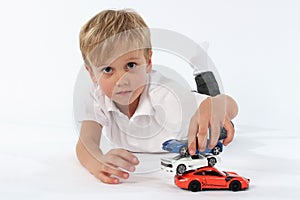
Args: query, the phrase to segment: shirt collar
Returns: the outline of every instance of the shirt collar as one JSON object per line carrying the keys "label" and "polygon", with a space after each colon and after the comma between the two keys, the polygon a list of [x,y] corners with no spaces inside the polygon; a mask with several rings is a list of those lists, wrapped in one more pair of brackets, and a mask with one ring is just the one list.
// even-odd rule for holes
{"label": "shirt collar", "polygon": [[103,102],[107,111],[113,111],[117,112],[118,110],[118,109],[111,99],[106,96],[103,92],[99,85],[97,85],[96,88],[95,93],[95,97],[98,99],[96,100],[103,99],[101,102],[103,105]]}
{"label": "shirt collar", "polygon": [[114,102],[109,98],[105,95],[104,94],[105,101],[105,105],[108,111],[118,112],[119,110],[116,106]]}
{"label": "shirt collar", "polygon": [[142,94],[141,94],[138,106],[133,116],[132,117],[144,115],[154,115],[154,110],[150,99],[149,92],[149,84],[147,84],[147,87],[146,85]]}

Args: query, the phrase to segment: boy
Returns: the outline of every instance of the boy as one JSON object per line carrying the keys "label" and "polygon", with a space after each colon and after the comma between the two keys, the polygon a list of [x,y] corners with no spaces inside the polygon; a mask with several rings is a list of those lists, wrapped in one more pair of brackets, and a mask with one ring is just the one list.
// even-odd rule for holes
{"label": "boy", "polygon": [[[94,113],[88,113],[80,119],[81,123],[80,137],[76,147],[77,156],[82,165],[91,173],[104,183],[115,184],[120,182],[120,178],[127,179],[130,172],[134,171],[139,161],[131,152],[159,152],[162,142],[171,138],[177,138],[188,137],[190,154],[194,154],[196,150],[196,137],[198,140],[199,151],[205,150],[209,126],[211,130],[209,148],[213,147],[217,143],[220,127],[224,126],[227,131],[227,137],[223,142],[225,146],[233,140],[234,129],[230,121],[236,116],[238,109],[234,100],[227,95],[219,95],[215,97],[210,97],[186,91],[175,83],[152,69],[150,31],[143,19],[136,12],[129,10],[105,10],[96,15],[83,26],[80,33],[80,47],[86,68],[96,88],[94,93]],[[104,154],[99,147],[102,132],[106,134],[109,140],[117,147]],[[93,110],[90,107],[85,110]]]}

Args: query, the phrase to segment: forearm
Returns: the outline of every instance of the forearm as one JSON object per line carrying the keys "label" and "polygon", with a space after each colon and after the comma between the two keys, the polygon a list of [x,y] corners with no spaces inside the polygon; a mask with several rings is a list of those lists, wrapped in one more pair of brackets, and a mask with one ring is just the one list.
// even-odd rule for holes
{"label": "forearm", "polygon": [[101,156],[103,155],[101,150],[98,145],[97,147],[93,145],[88,145],[80,139],[79,139],[77,144],[76,147],[76,151],[77,157],[81,164],[90,172],[94,174],[96,172],[99,165],[100,163],[101,165]]}
{"label": "forearm", "polygon": [[80,135],[76,148],[76,152],[78,159],[82,165],[88,169],[91,173],[94,173],[97,169],[98,166],[101,165],[101,159],[103,155],[102,151],[99,147],[101,135],[102,127],[101,125],[95,122],[91,121],[84,121],[81,128]]}

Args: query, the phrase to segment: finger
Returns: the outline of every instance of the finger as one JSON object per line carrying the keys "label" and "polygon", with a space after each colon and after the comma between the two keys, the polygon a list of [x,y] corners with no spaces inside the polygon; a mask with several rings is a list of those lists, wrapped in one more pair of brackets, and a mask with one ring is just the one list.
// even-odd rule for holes
{"label": "finger", "polygon": [[211,103],[212,99],[213,98],[209,97],[202,102],[199,107],[199,113],[200,113],[198,117],[198,131],[197,136],[198,140],[198,149],[203,152],[204,151],[205,151],[207,144],[207,139],[209,123],[210,118],[211,114]]}
{"label": "finger", "polygon": [[215,122],[211,125],[210,130],[210,136],[209,141],[208,148],[211,149],[215,147],[218,141],[220,133],[220,125],[219,123],[215,123]]}
{"label": "finger", "polygon": [[[115,168],[111,166],[107,165],[103,165],[99,171],[98,175],[97,176],[100,180],[106,183],[107,181],[108,183],[113,181],[116,184],[115,179],[117,179],[119,183],[119,181],[118,177],[120,178],[127,179],[129,177],[129,173],[123,171],[117,168]],[[116,177],[112,177],[112,175],[114,176]]]}
{"label": "finger", "polygon": [[198,148],[200,152],[202,152],[206,150],[207,144],[208,129],[208,125],[203,124],[202,126],[199,126],[199,130],[197,135],[198,143]]}
{"label": "finger", "polygon": [[124,149],[118,148],[120,149],[114,149],[109,152],[109,154],[114,155],[120,157],[125,160],[134,165],[140,164],[139,163],[139,161],[137,157],[131,153]]}
{"label": "finger", "polygon": [[219,95],[217,96],[212,98],[211,105],[211,116],[217,119],[221,120],[225,119],[226,109],[226,95]]}
{"label": "finger", "polygon": [[134,164],[133,164],[119,155],[115,155],[112,154],[108,155],[107,156],[106,163],[113,166],[117,168],[119,167],[128,171],[133,172],[135,171],[135,167]]}
{"label": "finger", "polygon": [[97,176],[98,179],[104,183],[111,184],[118,184],[120,182],[118,178],[114,177],[111,177],[110,174],[104,172],[100,172]]}
{"label": "finger", "polygon": [[190,155],[194,155],[196,152],[196,137],[198,130],[198,126],[197,119],[196,117],[192,117],[192,118],[189,125],[188,134],[188,150]]}
{"label": "finger", "polygon": [[227,132],[227,136],[223,141],[223,145],[226,146],[233,140],[234,134],[235,132],[234,127],[231,121],[227,120],[226,120],[224,124],[225,125],[223,125]]}

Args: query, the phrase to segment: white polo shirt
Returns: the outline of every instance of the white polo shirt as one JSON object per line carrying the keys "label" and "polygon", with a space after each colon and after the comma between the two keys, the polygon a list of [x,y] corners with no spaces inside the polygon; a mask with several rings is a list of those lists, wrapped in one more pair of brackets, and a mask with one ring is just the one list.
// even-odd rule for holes
{"label": "white polo shirt", "polygon": [[100,87],[94,88],[93,99],[85,102],[93,102],[94,105],[85,105],[85,108],[79,118],[80,121],[89,120],[94,120],[101,124],[104,128],[103,133],[116,148],[123,148],[135,152],[164,152],[161,148],[163,142],[171,138],[186,139],[190,119],[195,112],[199,105],[207,96],[193,92],[172,80],[166,78],[156,71],[153,70],[148,76],[147,85],[141,95],[137,109],[130,119],[117,108],[112,100],[105,96]]}

